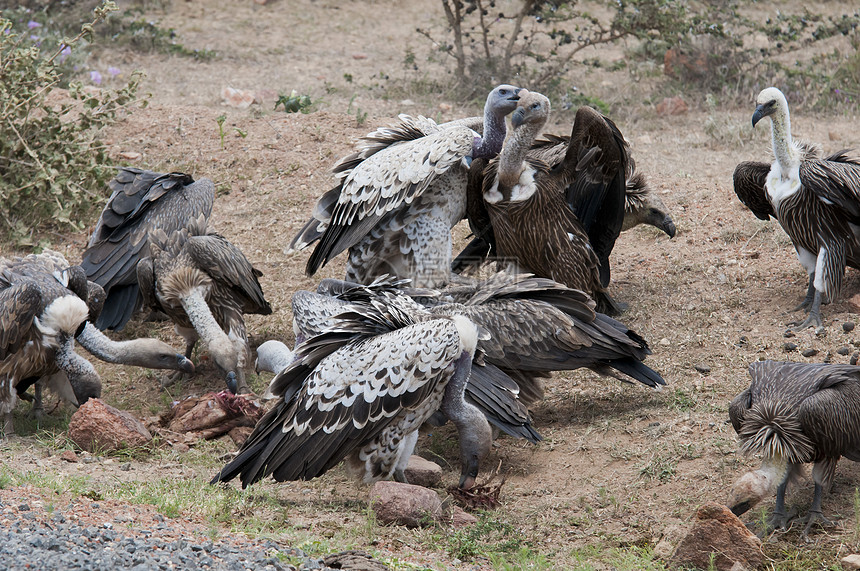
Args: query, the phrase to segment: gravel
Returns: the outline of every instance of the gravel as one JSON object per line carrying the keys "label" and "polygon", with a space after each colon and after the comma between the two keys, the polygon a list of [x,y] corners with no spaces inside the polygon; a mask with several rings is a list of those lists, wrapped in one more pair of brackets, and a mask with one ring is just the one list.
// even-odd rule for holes
{"label": "gravel", "polygon": [[299,549],[288,547],[271,540],[254,540],[238,534],[227,535],[213,539],[203,526],[177,518],[165,518],[148,507],[112,501],[92,502],[84,498],[68,501],[62,508],[46,502],[32,487],[0,490],[0,567],[10,570],[68,570],[83,569],[95,571],[129,570],[136,571],[165,570],[262,570],[271,571],[290,570],[327,569],[323,560],[309,557]]}

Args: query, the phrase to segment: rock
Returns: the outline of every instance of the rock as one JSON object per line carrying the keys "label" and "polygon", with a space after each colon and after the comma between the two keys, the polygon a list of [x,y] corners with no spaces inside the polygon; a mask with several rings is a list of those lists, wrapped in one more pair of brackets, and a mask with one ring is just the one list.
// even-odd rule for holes
{"label": "rock", "polygon": [[851,350],[848,346],[844,346],[839,348],[836,352],[840,355],[845,356],[847,356],[851,354]]}
{"label": "rock", "polygon": [[790,342],[787,342],[783,344],[783,350],[786,352],[792,352],[796,350],[798,346],[794,343]]}
{"label": "rock", "polygon": [[848,570],[860,570],[860,555],[856,554],[851,554],[841,559],[840,562],[843,569]]}
{"label": "rock", "polygon": [[694,367],[696,371],[697,371],[703,374],[707,374],[711,372],[711,368],[708,366],[704,364],[696,364]]}
{"label": "rock", "polygon": [[669,560],[676,547],[685,535],[686,529],[684,526],[675,524],[669,526],[664,530],[662,535],[656,543],[653,552],[654,557],[661,560]]}
{"label": "rock", "polygon": [[97,451],[102,452],[147,445],[152,441],[152,436],[141,421],[128,412],[119,410],[104,403],[101,399],[91,398],[78,409],[72,416],[69,424],[68,435],[71,440],[82,449],[92,452]]}
{"label": "rock", "polygon": [[409,483],[420,486],[427,487],[432,487],[438,484],[442,478],[442,468],[434,462],[425,459],[416,455],[411,455],[404,473]]}
{"label": "rock", "polygon": [[658,114],[662,116],[680,115],[685,114],[688,110],[688,106],[681,96],[674,97],[669,97],[665,98],[658,104],[656,109]]}
{"label": "rock", "polygon": [[477,524],[478,520],[474,515],[468,513],[458,506],[453,506],[450,515],[451,525],[455,528],[462,528]]}
{"label": "rock", "polygon": [[849,363],[851,365],[855,365],[858,363],[858,359],[860,359],[860,352],[856,351],[855,351],[850,358]]}
{"label": "rock", "polygon": [[692,528],[678,545],[669,562],[672,567],[711,569],[713,556],[713,569],[720,571],[733,571],[738,563],[747,569],[757,569],[764,561],[760,539],[747,529],[741,521],[725,506],[712,502],[699,506]]}
{"label": "rock", "polygon": [[79,462],[78,456],[74,451],[70,450],[66,450],[59,456],[63,460],[71,463],[75,463]]}
{"label": "rock", "polygon": [[383,524],[394,524],[415,527],[431,525],[443,519],[444,515],[441,499],[435,491],[415,485],[389,481],[380,481],[375,484],[370,493],[370,502],[378,521]]}
{"label": "rock", "polygon": [[390,568],[381,562],[374,559],[368,554],[362,551],[354,550],[350,550],[326,556],[323,561],[326,568],[339,569],[354,571],[388,571]]}
{"label": "rock", "polygon": [[671,341],[667,338],[664,337],[659,340],[658,344],[662,346],[667,346],[671,345]]}
{"label": "rock", "polygon": [[788,338],[792,338],[796,336],[795,332],[791,330],[786,330],[783,335],[783,337]]}
{"label": "rock", "polygon": [[250,107],[255,102],[255,95],[252,91],[236,89],[228,86],[225,86],[221,91],[222,102],[227,106],[242,109]]}
{"label": "rock", "polygon": [[812,357],[818,354],[819,350],[812,348],[808,349],[806,349],[801,352],[802,356],[807,358]]}
{"label": "rock", "polygon": [[142,155],[138,152],[132,151],[126,151],[118,153],[118,157],[122,159],[131,161],[140,159]]}
{"label": "rock", "polygon": [[847,321],[842,324],[842,328],[844,332],[849,332],[853,331],[855,327],[855,323],[851,321]]}

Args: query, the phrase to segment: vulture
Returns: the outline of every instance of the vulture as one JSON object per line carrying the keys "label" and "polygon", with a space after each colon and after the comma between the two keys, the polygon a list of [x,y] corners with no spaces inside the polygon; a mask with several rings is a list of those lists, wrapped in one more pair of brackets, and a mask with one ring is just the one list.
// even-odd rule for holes
{"label": "vulture", "polygon": [[846,265],[860,269],[860,161],[848,157],[845,150],[820,159],[812,149],[792,141],[788,104],[781,90],[771,87],[763,90],[758,95],[752,121],[753,126],[767,116],[771,121],[772,145],[775,158],[774,163],[745,162],[738,165],[734,172],[734,189],[741,201],[760,219],[776,218],[791,239],[799,259],[809,276],[806,297],[794,310],[808,310],[806,320],[790,324],[797,330],[821,325],[820,306],[833,300],[839,294]]}
{"label": "vulture", "polygon": [[382,275],[394,275],[401,278],[410,278],[416,286],[436,287],[448,282],[450,274],[452,244],[451,230],[466,214],[466,180],[469,160],[493,157],[500,151],[506,134],[505,117],[515,109],[519,89],[509,85],[499,85],[487,97],[482,121],[463,120],[440,124],[426,118],[401,115],[399,124],[378,129],[364,137],[357,146],[356,152],[340,160],[333,169],[339,180],[338,185],[320,198],[310,219],[291,242],[290,251],[298,251],[317,241],[307,263],[306,272],[311,275],[341,252],[348,249],[346,280],[367,284]]}
{"label": "vulture", "polygon": [[[589,107],[582,107],[577,111],[570,139],[563,158],[554,167],[542,160],[528,155],[533,143],[545,124],[550,112],[550,100],[539,93],[520,90],[518,105],[512,116],[513,133],[508,137],[498,158],[488,163],[481,176],[470,174],[470,184],[479,184],[498,258],[509,261],[521,271],[552,279],[572,288],[584,291],[596,299],[598,312],[620,314],[620,308],[604,288],[609,279],[608,255],[622,226],[625,194],[626,150],[622,136],[610,121]],[[589,238],[589,230],[594,236],[594,243]]]}
{"label": "vulture", "polygon": [[247,334],[243,315],[249,313],[269,315],[272,311],[263,294],[258,278],[262,273],[253,266],[239,249],[208,226],[203,213],[185,222],[185,227],[168,235],[164,230],[156,229],[149,236],[150,255],[137,263],[137,280],[146,307],[167,314],[174,323],[177,331],[186,341],[185,357],[189,358],[198,339],[202,338],[219,370],[225,375],[228,388],[234,393],[249,393],[244,370],[249,352]]}
{"label": "vulture", "polygon": [[[364,300],[379,290],[386,300],[415,315],[465,315],[479,327],[478,352],[475,359],[477,365],[491,365],[515,380],[520,390],[519,397],[528,407],[544,396],[538,380],[553,371],[587,368],[629,383],[631,378],[653,388],[666,383],[661,376],[641,362],[651,352],[645,340],[616,320],[594,311],[594,302],[585,294],[548,279],[500,272],[490,278],[467,285],[452,286],[429,296],[427,290],[398,290],[398,283],[352,287],[336,280],[323,280],[319,287],[345,301]],[[324,303],[301,304],[315,309],[294,311],[296,322],[320,322],[335,311],[335,300]],[[423,305],[409,298],[417,294]],[[480,367],[473,366],[473,376]]]}
{"label": "vulture", "polygon": [[101,396],[101,381],[92,364],[74,351],[75,335],[83,328],[88,316],[86,275],[78,265],[53,273],[27,276],[10,269],[8,260],[0,259],[0,414],[3,418],[3,434],[7,436],[13,434],[12,412],[15,406],[20,384],[28,384],[44,378],[48,387],[56,391],[60,397],[78,406],[90,398]]}
{"label": "vulture", "polygon": [[[193,363],[168,345],[156,339],[145,338],[122,341],[114,341],[91,324],[98,318],[105,299],[105,293],[101,286],[88,280],[85,285],[76,285],[73,280],[73,287],[78,291],[77,295],[85,300],[88,310],[86,323],[76,331],[75,340],[90,353],[101,360],[112,363],[156,369],[172,369],[189,373],[194,373]],[[31,280],[51,284],[68,271],[80,273],[81,269],[77,266],[71,270],[68,262],[61,253],[49,250],[45,250],[39,254],[32,254],[22,258],[0,259],[0,270],[5,276],[6,283],[15,283]],[[18,396],[27,399],[26,389],[39,379],[32,378],[25,382],[18,384]],[[41,387],[37,382],[34,410],[38,412],[41,408]]]}
{"label": "vulture", "polygon": [[273,409],[262,418],[235,457],[211,480],[213,484],[240,476],[243,488],[271,474],[278,481],[316,478],[345,459],[348,469],[365,483],[391,477],[405,482],[404,470],[415,445],[419,427],[440,407],[457,425],[461,450],[461,488],[473,486],[481,460],[489,453],[492,431],[483,415],[463,398],[475,350],[479,329],[462,315],[417,321],[408,313],[372,300],[365,304],[355,303],[337,317],[336,325],[296,346],[294,361],[273,379],[270,389],[279,399]]}
{"label": "vulture", "polygon": [[[628,167],[632,172],[627,178],[625,185],[624,215],[621,231],[627,231],[641,224],[647,224],[655,227],[673,238],[676,232],[676,226],[666,206],[656,193],[651,189],[642,173],[634,170],[633,158],[628,156]],[[452,263],[452,271],[458,274],[477,269],[491,257],[495,257],[495,245],[491,227],[481,193],[482,189],[478,188],[467,196],[467,215],[475,236]],[[483,175],[482,170],[486,165],[486,161],[472,163],[476,166],[470,173],[470,180],[480,181],[470,187],[480,187]],[[543,135],[543,137],[558,141],[558,147],[567,146],[569,138]],[[539,147],[543,144],[539,139],[533,147]],[[559,161],[563,158],[564,152],[558,154]]]}
{"label": "vulture", "polygon": [[177,172],[165,174],[124,166],[110,184],[112,193],[97,222],[81,262],[88,279],[102,286],[106,293],[104,307],[95,325],[100,329],[122,329],[142,303],[136,272],[137,262],[149,256],[149,236],[157,229],[168,235],[183,228],[187,222],[201,215],[208,219],[211,213],[216,188],[210,179],[195,180],[189,175]]}
{"label": "vulture", "polygon": [[[672,239],[676,232],[676,226],[664,203],[647,184],[644,176],[639,172],[635,172],[626,180],[625,193],[625,201],[624,216],[621,231],[626,231],[640,224],[647,224],[653,226],[662,231]],[[632,164],[632,157],[629,163]]]}
{"label": "vulture", "polygon": [[776,504],[768,525],[785,527],[790,519],[785,510],[785,494],[789,481],[801,477],[803,463],[813,463],[814,494],[803,535],[807,535],[815,522],[828,523],[821,510],[822,494],[832,483],[838,459],[843,456],[860,462],[860,366],[834,364],[816,364],[764,361],[751,364],[748,370],[753,382],[730,403],[729,414],[732,424],[740,439],[742,452],[762,454],[764,460],[760,469],[744,475],[733,485],[728,506],[737,515],[744,513],[776,490]]}
{"label": "vulture", "polygon": [[[372,299],[374,303],[396,306],[416,320],[434,319],[439,315],[454,316],[453,312],[447,314],[440,312],[433,314],[406,295],[398,295],[398,286],[404,283],[380,278],[367,286],[339,281],[338,288],[341,292],[334,297],[327,288],[339,280],[324,280],[320,287],[325,293],[298,291],[293,296],[294,327],[298,345],[311,336],[320,334],[336,324],[336,317],[348,308],[350,303],[356,301],[366,303]],[[465,391],[465,398],[467,402],[477,407],[494,427],[516,438],[524,438],[533,444],[543,439],[531,424],[532,420],[525,403],[519,399],[519,387],[516,381],[493,364],[484,362],[478,357],[472,361],[472,369]],[[281,349],[273,342],[266,342],[261,347],[273,343],[263,354],[266,363],[277,359],[280,364],[293,357],[285,346]],[[443,412],[430,418],[431,424],[443,425],[447,419]],[[276,358],[273,354],[276,348],[281,352]],[[479,336],[479,353],[482,340],[485,335]],[[258,347],[258,367],[260,353]]]}

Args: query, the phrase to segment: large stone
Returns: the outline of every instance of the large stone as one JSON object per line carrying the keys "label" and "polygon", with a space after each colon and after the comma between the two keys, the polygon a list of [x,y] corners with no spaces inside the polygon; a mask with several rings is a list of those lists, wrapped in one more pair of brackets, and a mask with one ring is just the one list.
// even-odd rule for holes
{"label": "large stone", "polygon": [[445,518],[441,499],[435,491],[416,485],[390,481],[380,481],[375,484],[370,493],[370,502],[378,521],[383,524],[394,524],[415,527],[431,525]]}
{"label": "large stone", "polygon": [[848,571],[860,570],[860,555],[856,554],[851,554],[841,559],[840,561],[842,568]]}
{"label": "large stone", "polygon": [[442,468],[434,462],[425,459],[416,455],[412,455],[409,459],[408,464],[404,472],[407,480],[409,483],[425,487],[433,487],[440,483],[442,479]]}
{"label": "large stone", "polygon": [[699,507],[692,527],[678,545],[669,562],[674,567],[694,567],[709,570],[713,556],[713,568],[719,571],[730,571],[738,568],[738,563],[742,568],[757,569],[763,562],[764,558],[761,548],[761,541],[725,506],[711,502]]}
{"label": "large stone", "polygon": [[152,436],[140,420],[128,412],[119,410],[104,403],[101,399],[91,398],[78,409],[72,416],[69,424],[68,435],[71,440],[82,449],[92,452],[110,451],[147,445],[152,441]]}
{"label": "large stone", "polygon": [[458,506],[452,506],[450,516],[451,527],[458,528],[468,527],[477,524],[478,520],[475,516],[465,511]]}

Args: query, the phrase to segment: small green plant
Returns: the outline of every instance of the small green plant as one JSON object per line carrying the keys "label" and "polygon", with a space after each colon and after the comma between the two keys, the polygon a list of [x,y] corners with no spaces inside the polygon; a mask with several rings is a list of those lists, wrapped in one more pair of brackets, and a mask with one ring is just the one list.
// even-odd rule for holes
{"label": "small green plant", "polygon": [[359,126],[363,125],[366,120],[368,113],[366,112],[362,112],[361,108],[356,106],[353,111],[353,104],[358,95],[355,94],[354,93],[349,102],[347,109],[347,114],[353,114],[354,111],[358,127]]}
{"label": "small green plant", "polygon": [[289,96],[282,94],[281,93],[275,104],[274,110],[277,110],[279,106],[283,106],[285,113],[293,113],[300,112],[306,114],[310,112],[313,105],[313,103],[309,95],[299,95],[296,90],[292,90]]}
{"label": "small green plant", "polygon": [[225,148],[224,141],[226,134],[224,127],[224,123],[226,122],[226,115],[222,114],[215,118],[218,125],[219,130],[220,146],[222,150]]}

